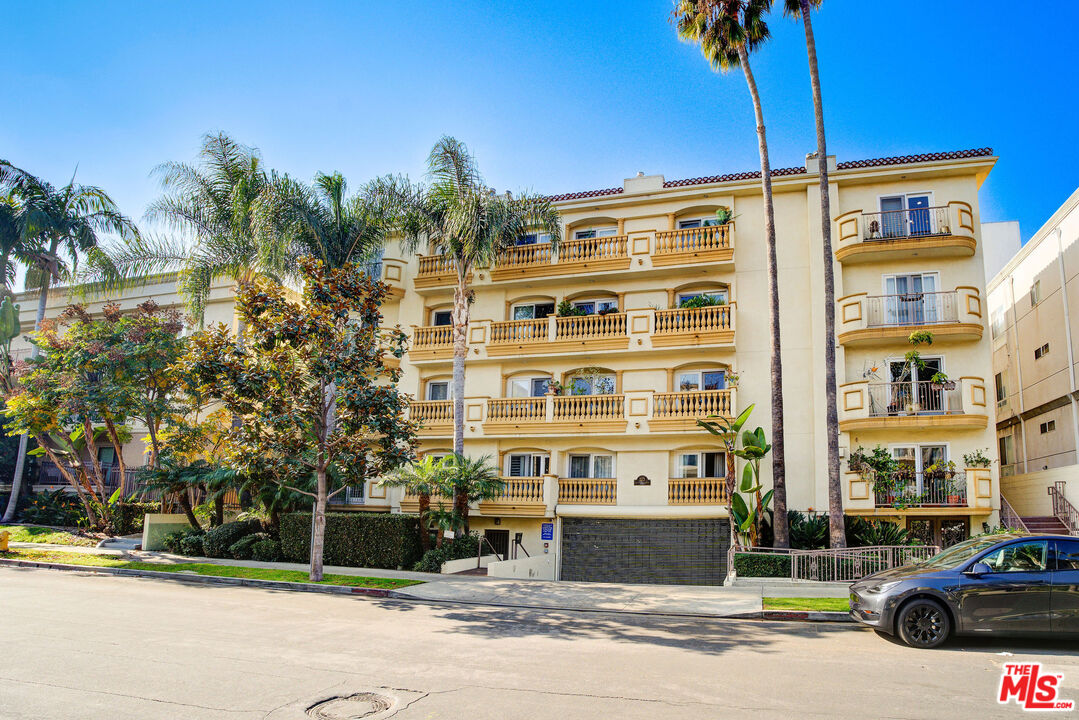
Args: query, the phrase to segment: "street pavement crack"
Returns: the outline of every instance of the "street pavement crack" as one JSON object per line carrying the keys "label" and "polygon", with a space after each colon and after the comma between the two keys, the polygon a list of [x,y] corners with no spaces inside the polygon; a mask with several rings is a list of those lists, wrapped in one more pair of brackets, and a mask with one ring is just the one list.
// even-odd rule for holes
{"label": "street pavement crack", "polygon": [[142,695],[138,695],[87,688],[0,676],[0,681],[5,681],[17,684],[33,685],[94,694],[151,702],[167,705],[241,714],[248,714],[261,713],[261,709],[232,709],[223,707],[202,705],[194,703],[187,703],[156,698]]}

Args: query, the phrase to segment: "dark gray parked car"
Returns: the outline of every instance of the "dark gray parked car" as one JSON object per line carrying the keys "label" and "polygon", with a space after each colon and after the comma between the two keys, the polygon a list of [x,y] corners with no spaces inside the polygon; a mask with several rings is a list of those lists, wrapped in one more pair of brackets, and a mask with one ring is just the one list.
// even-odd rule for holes
{"label": "dark gray parked car", "polygon": [[1018,533],[979,537],[954,545],[929,560],[872,574],[851,585],[850,608],[853,619],[894,635],[913,647],[932,648],[944,642],[950,634],[1033,635],[1079,633],[1079,538],[1053,535],[1030,535]]}

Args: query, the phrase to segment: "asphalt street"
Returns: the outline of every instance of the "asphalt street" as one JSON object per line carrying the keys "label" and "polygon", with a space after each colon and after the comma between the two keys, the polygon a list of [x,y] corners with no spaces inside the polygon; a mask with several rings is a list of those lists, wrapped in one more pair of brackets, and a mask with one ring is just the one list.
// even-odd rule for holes
{"label": "asphalt street", "polygon": [[914,651],[853,625],[679,618],[453,605],[201,585],[47,570],[0,567],[0,719],[123,720],[233,718],[515,718],[712,718],[750,715],[763,718],[820,717],[920,718],[1017,717],[1024,713],[1015,705],[999,706],[995,697],[1004,662],[1035,660],[1064,675],[1061,698],[1079,700],[1079,649],[1074,642],[958,640],[937,651]]}

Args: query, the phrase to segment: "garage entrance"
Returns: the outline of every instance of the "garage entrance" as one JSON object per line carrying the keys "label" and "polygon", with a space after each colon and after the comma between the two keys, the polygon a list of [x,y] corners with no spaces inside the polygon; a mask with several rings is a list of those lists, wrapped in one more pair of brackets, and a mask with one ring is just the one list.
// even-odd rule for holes
{"label": "garage entrance", "polygon": [[673,519],[577,518],[562,518],[561,580],[572,581],[665,584],[717,585],[725,580],[729,533],[728,521],[724,519]]}

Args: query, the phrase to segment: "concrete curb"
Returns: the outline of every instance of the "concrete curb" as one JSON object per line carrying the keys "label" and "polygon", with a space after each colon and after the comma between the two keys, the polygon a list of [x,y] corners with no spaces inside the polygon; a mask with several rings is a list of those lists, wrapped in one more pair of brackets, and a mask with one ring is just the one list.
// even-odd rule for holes
{"label": "concrete curb", "polygon": [[243,586],[292,591],[353,595],[360,595],[381,598],[416,599],[408,595],[399,595],[395,590],[348,586],[241,578],[189,574],[176,572],[164,572],[135,569],[89,566],[2,558],[0,565],[46,569],[89,572],[103,574],[160,579],[197,584]]}
{"label": "concrete curb", "polygon": [[539,605],[503,605],[485,602],[423,598],[408,593],[407,589],[395,590],[321,584],[201,575],[133,569],[90,566],[16,559],[0,558],[0,566],[8,566],[81,572],[168,580],[192,584],[241,586],[290,591],[359,596],[446,605],[478,606],[561,612],[581,612],[598,614],[643,615],[684,618],[761,620],[813,622],[854,622],[847,613],[808,611],[772,611],[766,610],[723,615],[633,611],[595,608],[562,608]]}

